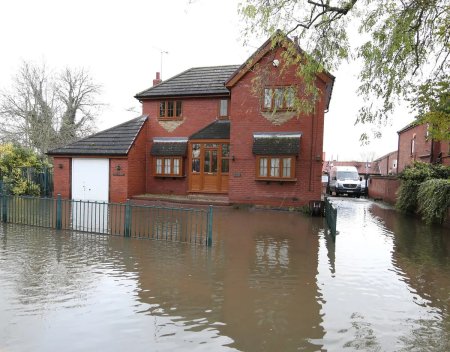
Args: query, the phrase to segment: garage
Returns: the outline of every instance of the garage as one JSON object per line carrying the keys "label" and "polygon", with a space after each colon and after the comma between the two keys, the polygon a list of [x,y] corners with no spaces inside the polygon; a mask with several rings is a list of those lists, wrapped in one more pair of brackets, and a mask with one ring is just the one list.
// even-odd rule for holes
{"label": "garage", "polygon": [[72,161],[72,190],[71,188],[72,199],[77,200],[85,200],[103,202],[109,202],[109,159],[103,158],[73,158]]}

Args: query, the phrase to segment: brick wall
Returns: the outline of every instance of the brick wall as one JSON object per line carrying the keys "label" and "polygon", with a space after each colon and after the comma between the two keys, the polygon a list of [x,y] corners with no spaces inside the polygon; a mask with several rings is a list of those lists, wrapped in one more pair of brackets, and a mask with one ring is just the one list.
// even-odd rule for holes
{"label": "brick wall", "polygon": [[[423,124],[411,128],[399,133],[398,168],[398,172],[401,172],[406,166],[411,164],[415,161],[430,162],[431,158],[432,144],[431,139],[427,139],[426,134],[427,128],[425,124]],[[415,144],[413,155],[411,152],[411,142],[414,138]]]}
{"label": "brick wall", "polygon": [[369,197],[375,199],[379,199],[391,204],[395,204],[397,198],[396,193],[400,185],[400,181],[397,177],[393,176],[371,176],[368,191]]}
{"label": "brick wall", "polygon": [[53,193],[56,198],[56,194],[61,194],[62,198],[67,199],[71,198],[71,157],[53,157],[53,168],[54,172],[53,179],[54,188]]}
{"label": "brick wall", "polygon": [[[161,194],[187,194],[188,188],[188,182],[187,178],[158,178],[154,177],[154,172],[153,159],[150,153],[153,137],[188,137],[213,122],[218,118],[220,98],[182,98],[182,109],[183,119],[176,122],[158,121],[159,105],[160,100],[148,101],[143,101],[143,113],[149,115],[149,119],[147,122],[147,137],[148,142],[146,150],[147,162],[147,182],[146,193]],[[183,169],[187,175],[186,166],[187,158],[183,158]]]}
{"label": "brick wall", "polygon": [[[109,202],[116,203],[120,203],[126,201],[128,197],[128,185],[129,171],[128,162],[127,158],[115,158],[110,160],[110,168],[109,195]],[[120,167],[120,170],[117,168]]]}
{"label": "brick wall", "polygon": [[[249,72],[231,89],[231,155],[235,155],[235,161],[231,161],[230,170],[229,195],[230,201],[240,203],[252,203],[267,204],[276,206],[299,205],[307,204],[311,200],[321,200],[321,178],[324,117],[324,100],[318,102],[315,110],[315,114],[311,116],[295,116],[289,120],[284,122],[277,120],[276,116],[269,116],[261,111],[261,102],[262,92],[258,94],[253,94],[255,72]],[[297,182],[275,182],[255,181],[256,173],[256,156],[252,153],[253,137],[253,132],[302,132],[299,155],[296,161],[296,174]],[[284,74],[280,76],[279,68],[275,68],[272,64],[272,59],[277,58],[283,60],[278,53],[274,56],[262,58],[260,67],[265,67],[265,81],[261,86],[283,86],[300,83],[293,68],[288,69]],[[318,79],[317,83],[322,92],[325,88],[325,84]],[[282,119],[285,113],[279,113]]]}
{"label": "brick wall", "polygon": [[[144,125],[137,137],[131,148],[128,154],[128,199],[135,195],[143,194],[146,190],[146,170],[147,148],[147,127],[148,126]],[[147,121],[145,124],[149,123]]]}
{"label": "brick wall", "polygon": [[397,160],[397,151],[390,153],[379,159],[375,161],[378,165],[379,169],[379,173],[384,176],[391,174],[396,174],[397,170],[395,161]]}

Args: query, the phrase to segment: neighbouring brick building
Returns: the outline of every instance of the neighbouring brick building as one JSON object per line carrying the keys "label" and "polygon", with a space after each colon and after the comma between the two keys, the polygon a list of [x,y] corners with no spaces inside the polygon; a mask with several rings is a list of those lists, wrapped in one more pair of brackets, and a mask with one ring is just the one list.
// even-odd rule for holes
{"label": "neighbouring brick building", "polygon": [[414,122],[401,129],[398,133],[398,167],[397,172],[399,173],[407,166],[411,164],[415,161],[420,161],[430,163],[441,163],[445,165],[450,165],[450,158],[449,141],[435,141],[429,136],[427,124],[418,124]]}
{"label": "neighbouring brick building", "polygon": [[375,164],[379,174],[383,176],[392,175],[398,174],[397,173],[398,155],[398,151],[393,151],[373,161],[374,165]]}
{"label": "neighbouring brick building", "polygon": [[[151,87],[134,96],[142,103],[143,116],[48,153],[54,157],[55,173],[55,193],[74,198],[74,183],[81,185],[76,193],[82,197],[91,188],[89,174],[95,178],[94,165],[87,160],[92,159],[109,166],[99,166],[98,171],[109,185],[108,191],[103,193],[104,200],[120,202],[137,195],[148,194],[187,195],[192,194],[222,195],[228,197],[230,203],[264,204],[274,206],[296,206],[308,204],[310,200],[320,200],[323,146],[324,114],[329,107],[334,80],[333,76],[325,72],[318,75],[315,83],[321,95],[312,113],[299,115],[295,110],[294,101],[303,93],[303,84],[296,74],[297,65],[283,65],[286,44],[295,45],[296,51],[293,55],[301,55],[301,49],[285,37],[276,43],[270,38],[242,65],[191,68],[163,82],[158,74]],[[124,130],[128,131],[125,139]]]}

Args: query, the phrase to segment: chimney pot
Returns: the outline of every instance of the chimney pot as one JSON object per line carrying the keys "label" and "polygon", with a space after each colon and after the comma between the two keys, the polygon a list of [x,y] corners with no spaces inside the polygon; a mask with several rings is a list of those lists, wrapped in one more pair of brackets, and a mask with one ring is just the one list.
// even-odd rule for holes
{"label": "chimney pot", "polygon": [[156,77],[157,78],[153,79],[153,86],[155,86],[161,83],[162,81],[160,77],[160,72],[156,72]]}

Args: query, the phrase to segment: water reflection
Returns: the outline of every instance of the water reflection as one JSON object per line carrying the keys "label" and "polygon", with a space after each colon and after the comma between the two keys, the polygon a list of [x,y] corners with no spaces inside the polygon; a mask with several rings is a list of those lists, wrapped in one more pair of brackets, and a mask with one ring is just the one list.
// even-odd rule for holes
{"label": "water reflection", "polygon": [[363,200],[334,200],[338,208],[338,235],[335,242],[324,226],[323,219],[308,218],[296,213],[223,209],[215,212],[214,248],[174,243],[55,231],[7,224],[0,227],[0,351],[31,350],[35,351],[70,350],[153,350],[332,351],[346,350],[351,351],[446,351],[449,343],[450,270],[448,237],[438,228],[427,227]]}

